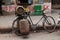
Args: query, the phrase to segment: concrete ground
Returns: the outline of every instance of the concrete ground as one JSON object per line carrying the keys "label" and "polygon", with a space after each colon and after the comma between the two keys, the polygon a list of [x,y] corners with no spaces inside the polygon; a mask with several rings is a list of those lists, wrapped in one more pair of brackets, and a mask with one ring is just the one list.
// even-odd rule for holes
{"label": "concrete ground", "polygon": [[13,34],[9,33],[11,34],[0,34],[0,40],[60,40],[60,30],[52,33],[48,33],[45,31],[41,31],[38,33],[31,33],[29,34],[27,39],[25,39],[21,36],[16,36],[16,35],[12,33]]}

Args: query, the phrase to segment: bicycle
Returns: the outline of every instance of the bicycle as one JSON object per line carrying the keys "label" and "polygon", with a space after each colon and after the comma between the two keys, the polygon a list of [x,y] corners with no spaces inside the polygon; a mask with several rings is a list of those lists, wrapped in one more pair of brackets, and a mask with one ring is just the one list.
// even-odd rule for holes
{"label": "bicycle", "polygon": [[[20,11],[24,13],[24,14],[22,14],[22,18],[20,17],[21,15],[17,15],[19,16],[14,20],[12,26],[12,31],[13,29],[14,33],[17,33],[15,34],[19,36],[20,34],[19,25],[19,21],[21,21],[21,19],[26,19],[27,19],[29,25],[30,26],[32,26],[28,28],[29,30],[29,32],[26,34],[29,34],[31,27],[33,29],[32,27],[35,26],[33,27],[37,27],[38,23],[43,19],[43,20],[42,24],[44,28],[47,32],[51,33],[55,31],[56,25],[54,18],[51,16],[46,16],[44,12],[46,10],[44,9],[40,11],[43,13],[43,14],[41,19],[35,24],[33,24],[33,22],[31,18],[30,13],[25,14],[23,11],[24,10]],[[17,22],[17,29],[14,27],[16,20]],[[27,18],[28,16],[30,20],[28,20]],[[18,31],[19,30],[19,32],[15,32]],[[41,10],[36,10],[39,11]],[[50,22],[52,21],[53,23]],[[50,20],[51,18],[52,20]],[[20,10],[21,10],[21,9],[20,8]],[[47,25],[49,26],[46,26]]]}
{"label": "bicycle", "polygon": [[[56,25],[54,18],[51,16],[46,16],[44,12],[46,10],[44,9],[42,10],[38,10],[36,11],[41,11],[43,14],[41,19],[35,24],[33,24],[33,22],[29,14],[28,18],[29,16],[31,26],[35,26],[36,27],[39,22],[43,19],[43,23],[42,21],[44,29],[48,32],[51,33],[55,31]],[[50,19],[51,19],[51,20],[50,21]],[[52,24],[52,22],[53,22],[53,23]]]}

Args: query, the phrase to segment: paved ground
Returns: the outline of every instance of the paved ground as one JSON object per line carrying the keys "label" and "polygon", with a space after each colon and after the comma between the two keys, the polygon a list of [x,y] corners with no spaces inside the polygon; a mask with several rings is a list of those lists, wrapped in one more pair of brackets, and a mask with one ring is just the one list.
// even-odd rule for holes
{"label": "paved ground", "polygon": [[45,31],[41,31],[38,33],[30,33],[30,34],[27,39],[23,39],[23,37],[21,36],[17,36],[14,34],[0,34],[0,40],[60,40],[60,30],[52,33],[48,33]]}

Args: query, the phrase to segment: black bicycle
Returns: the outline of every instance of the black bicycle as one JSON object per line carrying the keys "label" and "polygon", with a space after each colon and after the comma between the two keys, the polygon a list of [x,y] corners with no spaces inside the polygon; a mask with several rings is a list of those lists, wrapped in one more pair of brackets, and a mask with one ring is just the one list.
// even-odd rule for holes
{"label": "black bicycle", "polygon": [[[29,26],[32,26],[28,28],[31,29],[31,28],[34,29],[34,28],[31,27],[37,27],[38,23],[43,19],[42,26],[43,24],[44,29],[50,33],[55,31],[56,25],[54,18],[51,16],[46,16],[44,12],[46,10],[44,9],[40,11],[44,14],[43,15],[42,17],[35,25],[33,22],[31,18],[30,13],[26,13],[22,11],[24,10],[22,8],[18,9],[19,13],[23,13],[22,12],[24,13],[21,15],[18,14],[17,16],[18,16],[13,22],[12,27],[13,33],[14,31],[17,35],[21,35],[20,34],[19,26],[20,28],[19,24],[20,26],[19,21],[21,21],[21,19],[27,19],[28,22]],[[15,23],[16,21],[17,27],[17,28],[14,27]],[[27,18],[28,16],[30,20],[28,20]],[[39,11],[41,10],[36,10]],[[20,12],[20,10],[21,10],[21,11]],[[18,31],[18,32],[17,33],[17,31]],[[29,30],[29,32],[30,32],[30,31]]]}

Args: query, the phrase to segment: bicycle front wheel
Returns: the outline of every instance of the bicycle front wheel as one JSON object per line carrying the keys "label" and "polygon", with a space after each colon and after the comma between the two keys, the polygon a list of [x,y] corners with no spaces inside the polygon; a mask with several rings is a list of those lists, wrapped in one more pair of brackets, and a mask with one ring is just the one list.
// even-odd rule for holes
{"label": "bicycle front wheel", "polygon": [[50,33],[54,32],[56,27],[56,24],[54,18],[50,16],[47,16],[44,20],[43,25],[45,30],[49,32]]}

